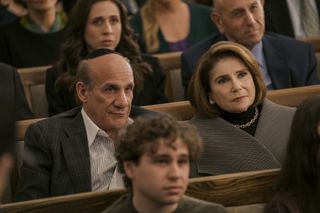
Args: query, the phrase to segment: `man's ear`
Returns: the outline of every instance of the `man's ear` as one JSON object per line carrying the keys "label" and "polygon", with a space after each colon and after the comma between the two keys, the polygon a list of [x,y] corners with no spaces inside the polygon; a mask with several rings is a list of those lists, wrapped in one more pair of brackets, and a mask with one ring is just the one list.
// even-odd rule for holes
{"label": "man's ear", "polygon": [[126,175],[129,179],[133,180],[135,176],[135,171],[134,173],[135,169],[133,169],[137,166],[136,165],[133,161],[125,161],[123,164],[124,170]]}
{"label": "man's ear", "polygon": [[220,33],[224,33],[224,26],[222,22],[220,14],[219,14],[215,11],[214,10],[211,12],[211,16],[210,16],[212,21],[213,21],[220,32]]}
{"label": "man's ear", "polygon": [[87,85],[82,82],[77,82],[76,85],[76,90],[78,98],[82,103],[86,103],[88,98],[86,97],[88,97],[87,92],[88,92],[88,88]]}

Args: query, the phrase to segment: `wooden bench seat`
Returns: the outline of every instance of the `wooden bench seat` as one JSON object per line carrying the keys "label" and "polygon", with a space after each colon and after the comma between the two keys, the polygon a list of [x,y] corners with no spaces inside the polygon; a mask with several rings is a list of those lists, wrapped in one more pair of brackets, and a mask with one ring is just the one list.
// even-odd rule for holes
{"label": "wooden bench seat", "polygon": [[[263,170],[259,171],[238,173],[215,176],[202,177],[191,179],[187,192],[187,195],[209,201],[210,202],[217,202],[229,207],[230,212],[237,212],[238,207],[234,206],[241,206],[240,209],[244,210],[252,207],[259,203],[263,203],[268,201],[273,185],[280,171],[276,169],[274,170]],[[48,198],[1,205],[0,210],[6,211],[12,213],[25,213],[56,212],[75,212],[79,213],[90,212],[99,212],[111,205],[112,203],[122,195],[128,191],[125,190],[110,190],[110,191],[82,193],[70,195]]]}

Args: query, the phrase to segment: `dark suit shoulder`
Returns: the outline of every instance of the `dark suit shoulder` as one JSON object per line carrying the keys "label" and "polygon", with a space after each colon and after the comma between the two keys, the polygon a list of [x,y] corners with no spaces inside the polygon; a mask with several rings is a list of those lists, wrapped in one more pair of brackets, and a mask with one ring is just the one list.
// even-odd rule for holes
{"label": "dark suit shoulder", "polygon": [[[8,71],[10,72],[13,71],[15,68],[13,66],[3,63],[0,62],[0,69],[1,73],[5,72],[9,72]],[[10,69],[11,71],[9,71]]]}
{"label": "dark suit shoulder", "polygon": [[73,121],[74,118],[79,115],[80,111],[81,111],[81,107],[77,107],[68,111],[55,115],[31,125],[30,127],[32,126],[36,126],[41,128],[45,128],[52,129],[52,128],[59,129],[64,129],[69,122]]}
{"label": "dark suit shoulder", "polygon": [[132,202],[132,198],[130,194],[126,194],[122,196],[117,200],[109,207],[102,212],[103,213],[124,213],[122,212],[131,213],[137,213],[137,212],[133,207]]}
{"label": "dark suit shoulder", "polygon": [[0,71],[1,77],[5,82],[2,83],[2,86],[4,86],[3,83],[8,82],[13,82],[14,80],[14,76],[18,74],[16,70],[17,69],[12,66],[5,63],[1,63],[0,61]]}
{"label": "dark suit shoulder", "polygon": [[305,42],[297,40],[297,39],[286,36],[271,32],[266,32],[264,36],[269,42],[273,42],[282,46],[285,47],[291,48],[292,47],[304,47],[311,46],[311,45]]}
{"label": "dark suit shoulder", "polygon": [[190,197],[186,196],[184,196],[179,203],[179,205],[175,213],[185,212],[200,213],[204,212],[213,213],[226,213],[226,210],[221,204],[213,203],[205,201]]}

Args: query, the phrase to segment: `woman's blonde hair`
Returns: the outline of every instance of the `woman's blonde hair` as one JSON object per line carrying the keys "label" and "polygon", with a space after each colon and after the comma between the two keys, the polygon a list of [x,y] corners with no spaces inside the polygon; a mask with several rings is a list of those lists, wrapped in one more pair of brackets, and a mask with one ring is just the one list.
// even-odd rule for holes
{"label": "woman's blonde hair", "polygon": [[188,92],[190,102],[197,112],[201,114],[205,115],[209,117],[217,117],[219,113],[218,109],[210,104],[209,101],[208,95],[211,90],[210,85],[210,74],[214,68],[217,63],[221,60],[228,58],[236,58],[240,60],[248,69],[252,76],[254,82],[256,93],[254,101],[252,106],[256,106],[261,103],[262,103],[266,95],[266,87],[265,85],[259,69],[259,65],[257,61],[250,51],[245,47],[237,43],[232,42],[228,41],[223,41],[215,44],[202,56],[191,79]]}
{"label": "woman's blonde hair", "polygon": [[146,45],[146,49],[148,53],[154,53],[158,51],[159,47],[158,33],[159,29],[159,24],[158,24],[156,19],[155,12],[159,6],[156,5],[160,4],[157,2],[160,0],[148,0],[145,4],[141,9],[141,16],[143,27],[143,32],[145,39]]}

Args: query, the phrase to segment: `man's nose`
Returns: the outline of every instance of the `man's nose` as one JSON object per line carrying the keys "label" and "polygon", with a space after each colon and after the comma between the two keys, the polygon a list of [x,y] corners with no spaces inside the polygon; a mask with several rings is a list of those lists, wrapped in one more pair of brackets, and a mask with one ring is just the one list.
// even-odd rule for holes
{"label": "man's nose", "polygon": [[252,12],[248,11],[246,13],[246,19],[248,24],[252,24],[256,22],[255,20],[255,16]]}
{"label": "man's nose", "polygon": [[115,97],[115,102],[116,106],[120,107],[124,107],[128,106],[129,102],[129,98],[126,93],[125,91],[120,91],[122,92],[117,93]]}
{"label": "man's nose", "polygon": [[177,179],[179,178],[181,173],[181,169],[178,164],[179,163],[173,163],[170,165],[169,174],[169,178],[172,179]]}

